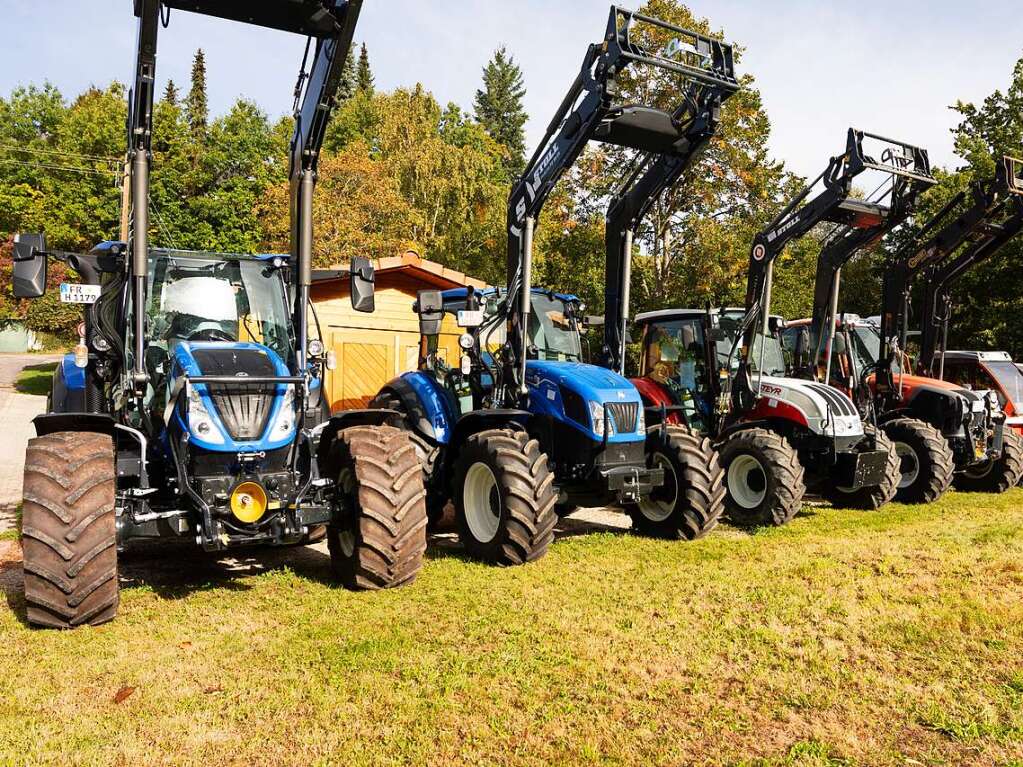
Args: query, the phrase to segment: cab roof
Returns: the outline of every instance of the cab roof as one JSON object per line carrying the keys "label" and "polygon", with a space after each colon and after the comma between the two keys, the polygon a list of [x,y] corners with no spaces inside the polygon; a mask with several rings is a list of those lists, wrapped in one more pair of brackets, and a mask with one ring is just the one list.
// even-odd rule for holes
{"label": "cab roof", "polygon": [[1012,358],[1009,353],[1002,351],[977,351],[951,350],[944,353],[946,359],[965,361],[992,362],[1013,362]]}

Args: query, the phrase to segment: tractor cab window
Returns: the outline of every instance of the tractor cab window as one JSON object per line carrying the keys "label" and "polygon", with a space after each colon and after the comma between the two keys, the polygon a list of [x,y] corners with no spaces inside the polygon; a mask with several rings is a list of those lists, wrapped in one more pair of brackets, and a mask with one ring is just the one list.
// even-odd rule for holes
{"label": "tractor cab window", "polygon": [[653,323],[646,327],[643,344],[642,375],[661,385],[670,396],[674,404],[683,406],[687,420],[692,424],[702,425],[711,414],[712,409],[709,397],[709,385],[705,361],[703,324],[700,318],[693,318]]}
{"label": "tractor cab window", "polygon": [[[750,353],[750,367],[753,372],[761,372],[769,376],[784,376],[786,372],[786,363],[781,341],[775,336],[765,336],[759,331],[754,338],[753,346]],[[736,342],[745,315],[737,312],[730,312],[720,316],[720,328],[723,336],[715,343],[719,369],[726,369],[732,372],[737,370],[739,361],[738,348]]]}
{"label": "tractor cab window", "polygon": [[995,361],[986,363],[987,369],[999,385],[990,387],[997,392],[1004,408],[1006,398],[1011,403],[1016,414],[1023,413],[1023,374],[1013,362],[1007,361]]}
{"label": "tractor cab window", "polygon": [[170,353],[177,344],[186,341],[246,341],[265,345],[286,361],[290,360],[293,344],[286,294],[280,275],[263,261],[233,256],[186,253],[175,251],[155,251],[150,258],[148,324],[150,345]]}
{"label": "tractor cab window", "polygon": [[531,345],[536,348],[536,355],[539,360],[560,361],[580,361],[582,357],[581,343],[577,321],[573,316],[570,304],[558,298],[540,294],[534,294],[531,304],[532,308],[529,318],[528,333]]}
{"label": "tractor cab window", "polygon": [[[849,354],[857,379],[861,377],[866,369],[876,365],[880,355],[881,341],[879,331],[874,325],[856,324],[848,328]],[[897,375],[903,370],[899,360],[895,359],[892,364],[892,372]]]}

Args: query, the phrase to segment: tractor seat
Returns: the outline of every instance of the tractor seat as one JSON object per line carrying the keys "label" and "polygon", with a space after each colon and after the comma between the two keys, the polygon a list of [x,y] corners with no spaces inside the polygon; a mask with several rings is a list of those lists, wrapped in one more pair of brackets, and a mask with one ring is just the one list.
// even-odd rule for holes
{"label": "tractor seat", "polygon": [[595,137],[602,142],[657,153],[671,153],[677,149],[676,145],[682,137],[670,114],[657,109],[636,105],[630,105],[615,108],[596,129]]}

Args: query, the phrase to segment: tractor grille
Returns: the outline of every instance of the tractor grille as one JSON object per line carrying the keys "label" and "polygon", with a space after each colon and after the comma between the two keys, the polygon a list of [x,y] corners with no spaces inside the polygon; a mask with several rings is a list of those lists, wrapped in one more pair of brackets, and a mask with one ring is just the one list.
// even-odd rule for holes
{"label": "tractor grille", "polygon": [[640,405],[634,402],[616,402],[608,404],[608,408],[615,422],[615,427],[619,434],[636,432],[638,414]]}
{"label": "tractor grille", "polygon": [[208,384],[211,397],[225,427],[234,441],[249,441],[258,440],[264,432],[272,408],[275,387],[271,385],[255,384],[243,384],[237,385],[233,384]]}
{"label": "tractor grille", "polygon": [[274,376],[276,372],[271,361],[263,351],[254,349],[216,348],[195,349],[193,354],[203,374],[214,376],[236,376],[238,381],[225,384],[207,384],[210,396],[230,437],[236,441],[257,441],[263,434],[272,409],[276,387],[272,384],[253,384],[244,382],[247,376]]}

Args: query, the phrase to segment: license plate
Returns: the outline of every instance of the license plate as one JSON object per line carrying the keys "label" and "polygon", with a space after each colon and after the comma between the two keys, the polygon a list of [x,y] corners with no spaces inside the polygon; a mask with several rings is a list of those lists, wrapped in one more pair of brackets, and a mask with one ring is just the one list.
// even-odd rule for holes
{"label": "license plate", "polygon": [[477,327],[483,323],[484,313],[482,310],[459,310],[457,317],[457,325],[460,327]]}
{"label": "license plate", "polygon": [[99,285],[91,285],[71,283],[62,283],[60,286],[60,300],[65,303],[80,304],[91,304],[97,301],[100,296],[101,288]]}

